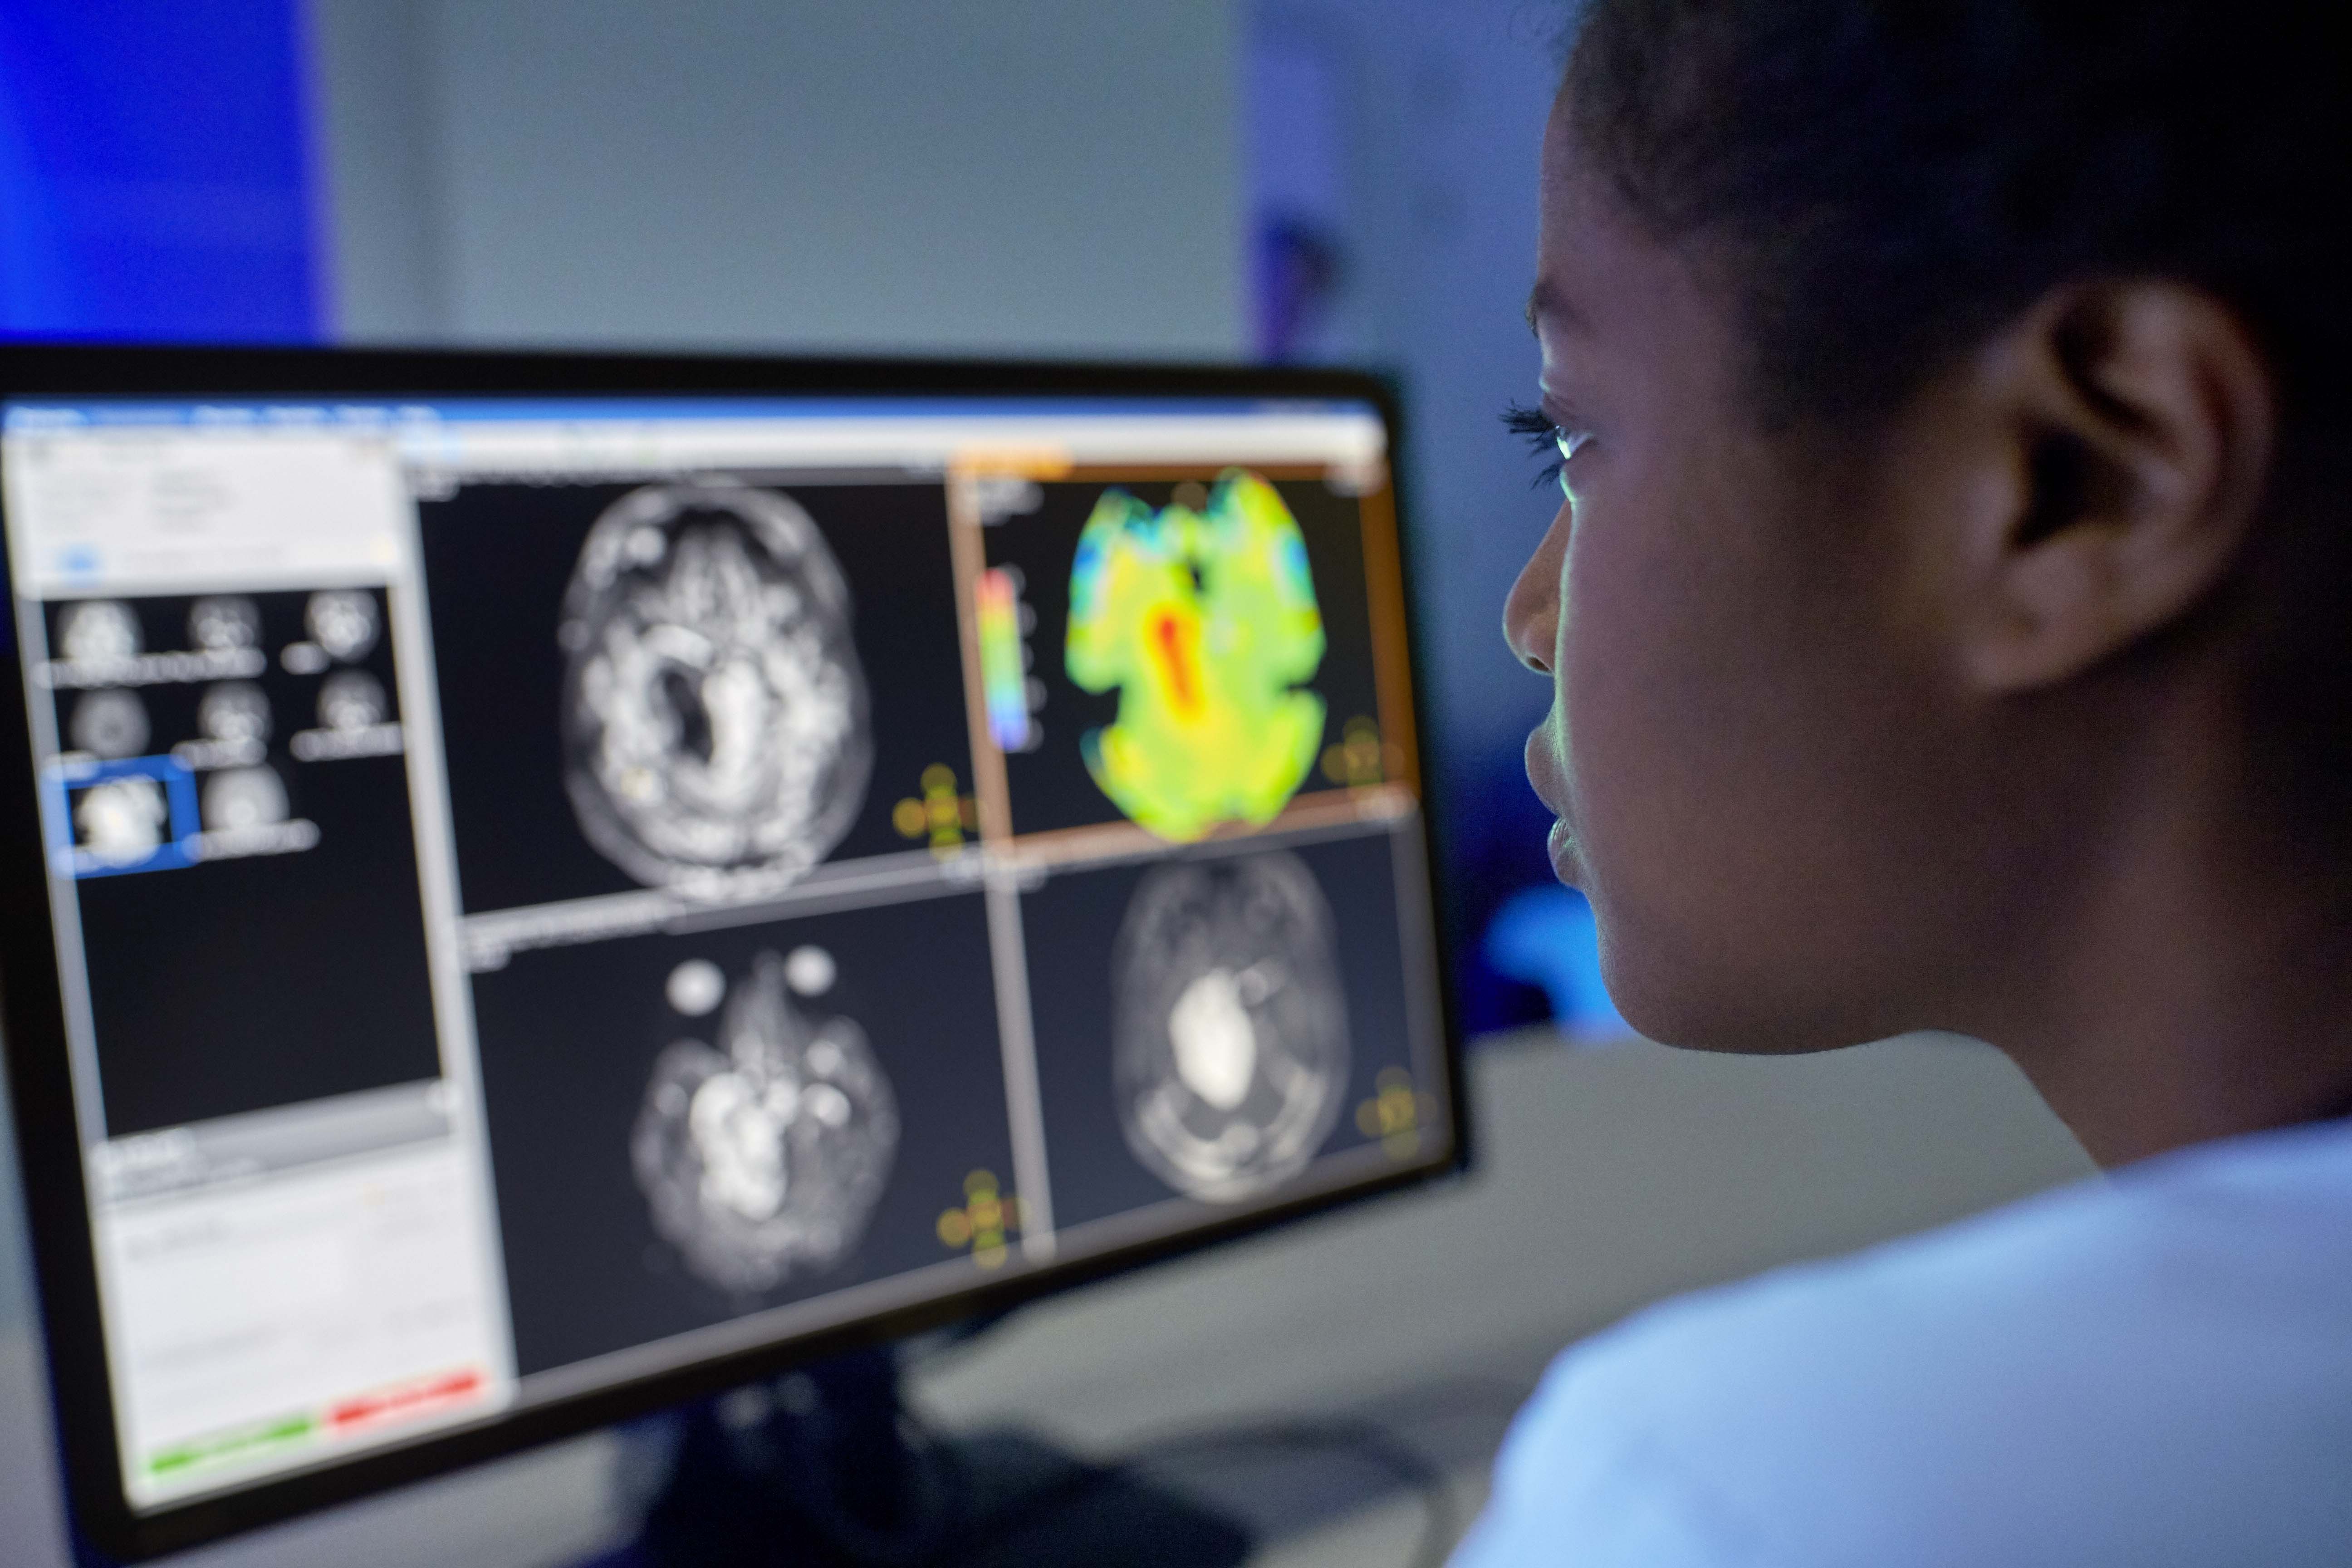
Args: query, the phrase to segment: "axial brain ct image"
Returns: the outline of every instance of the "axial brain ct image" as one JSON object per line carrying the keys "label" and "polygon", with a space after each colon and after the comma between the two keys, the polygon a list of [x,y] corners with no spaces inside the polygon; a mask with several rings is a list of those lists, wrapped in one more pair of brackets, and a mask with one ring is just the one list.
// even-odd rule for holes
{"label": "axial brain ct image", "polygon": [[748,1292],[768,1289],[794,1273],[823,1273],[857,1245],[889,1173],[898,1141],[898,1116],[890,1086],[858,1025],[844,1016],[814,1020],[794,999],[829,987],[833,960],[820,949],[803,946],[785,957],[764,952],[733,984],[708,960],[688,960],[673,971],[665,990],[672,1008],[692,1017],[719,1011],[719,1046],[687,1038],[659,1055],[632,1136],[632,1162],[658,1233],[676,1247],[690,1272],[721,1289]]}
{"label": "axial brain ct image", "polygon": [[562,707],[567,791],[588,841],[628,875],[647,885],[679,885],[731,874],[798,875],[833,850],[861,808],[872,762],[866,688],[851,634],[852,604],[841,571],[807,512],[782,493],[719,481],[642,487],[615,501],[589,530],[565,596],[560,639],[568,659]]}
{"label": "axial brain ct image", "polygon": [[1294,1176],[1308,1163],[1333,1129],[1348,1080],[1349,1053],[1345,1002],[1334,952],[1331,912],[1313,875],[1295,855],[1277,851],[1226,859],[1170,863],[1146,874],[1130,900],[1114,952],[1116,1085],[1122,1129],[1136,1158],[1180,1192],[1209,1201],[1237,1201]]}

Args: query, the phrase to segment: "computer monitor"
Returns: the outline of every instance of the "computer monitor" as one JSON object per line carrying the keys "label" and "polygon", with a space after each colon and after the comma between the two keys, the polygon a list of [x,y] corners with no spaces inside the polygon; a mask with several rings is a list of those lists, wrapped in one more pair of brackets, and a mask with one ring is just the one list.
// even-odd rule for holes
{"label": "computer monitor", "polygon": [[1389,399],[1376,381],[1344,374],[598,357],[19,348],[0,352],[0,488],[10,667],[0,719],[5,1019],[69,1503],[85,1538],[115,1557],[146,1556],[768,1373],[832,1348],[946,1321],[1454,1168],[1465,1142],[1433,911]]}

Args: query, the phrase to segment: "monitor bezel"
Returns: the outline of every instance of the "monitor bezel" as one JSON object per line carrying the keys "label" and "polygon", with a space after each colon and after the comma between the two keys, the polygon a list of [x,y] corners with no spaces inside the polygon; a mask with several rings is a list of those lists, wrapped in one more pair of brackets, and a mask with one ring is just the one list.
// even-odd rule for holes
{"label": "monitor bezel", "polygon": [[[7,1064],[68,1527],[85,1547],[125,1563],[175,1552],[538,1446],[770,1375],[828,1354],[983,1314],[1460,1172],[1472,1157],[1461,1040],[1446,960],[1449,888],[1442,874],[1441,812],[1424,748],[1417,764],[1447,1082],[1449,1150],[1379,1175],[1081,1258],[976,1284],[949,1295],[549,1402],[321,1467],[142,1512],[131,1509],[121,1482],[49,903],[24,681],[0,679],[0,884],[22,892],[0,902],[0,1037]],[[1375,407],[1386,428],[1400,556],[1412,561],[1399,400],[1384,379],[1348,370],[1197,364],[787,357],[725,354],[0,344],[0,402],[39,397],[248,397],[279,399],[560,395],[1247,397],[1359,401]],[[1420,612],[1407,591],[1407,637],[1413,710],[1425,730],[1430,717]],[[0,552],[0,653],[16,658],[13,589]]]}

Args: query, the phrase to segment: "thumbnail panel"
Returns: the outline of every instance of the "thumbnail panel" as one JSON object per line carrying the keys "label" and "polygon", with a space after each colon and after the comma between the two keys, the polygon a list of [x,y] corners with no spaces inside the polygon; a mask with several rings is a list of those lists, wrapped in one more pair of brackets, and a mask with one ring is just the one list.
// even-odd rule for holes
{"label": "thumbnail panel", "polygon": [[715,476],[664,483],[476,483],[419,507],[462,901],[474,912],[659,886],[718,892],[787,883],[818,862],[908,850],[932,841],[921,800],[971,789],[968,731],[943,493],[938,484],[773,482]]}
{"label": "thumbnail panel", "polygon": [[474,980],[476,1014],[520,1369],[537,1372],[932,1263],[1001,1264],[1018,1217],[983,899],[964,894],[708,931],[528,951]]}
{"label": "thumbnail panel", "polygon": [[55,863],[76,879],[108,1131],[116,1136],[440,1076],[414,830],[385,598],[381,589],[79,600],[49,605],[47,679],[64,750],[48,772]]}
{"label": "thumbnail panel", "polygon": [[1131,821],[1169,841],[1190,842],[1229,822],[1265,824],[1301,791],[1377,783],[1384,776],[1360,500],[1325,481],[1228,469],[1187,479],[1098,477],[1032,485],[985,510],[985,571],[976,590],[991,730],[1006,756],[1013,832],[1022,834]]}
{"label": "thumbnail panel", "polygon": [[1381,1142],[1399,1161],[1415,1158],[1436,1106],[1413,1058],[1394,870],[1406,839],[1380,830],[1294,847],[1223,844],[1155,861],[1058,873],[1022,900],[1055,1225],[1066,1228],[1182,1196],[1218,1205],[1273,1195],[1320,1157]]}

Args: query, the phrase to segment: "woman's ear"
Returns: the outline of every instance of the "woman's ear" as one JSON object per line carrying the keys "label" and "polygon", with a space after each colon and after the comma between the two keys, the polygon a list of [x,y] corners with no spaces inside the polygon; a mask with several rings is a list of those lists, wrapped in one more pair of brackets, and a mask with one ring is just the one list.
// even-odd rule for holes
{"label": "woman's ear", "polygon": [[1987,400],[2005,472],[1968,544],[1971,605],[1963,617],[1967,672],[1986,691],[2021,691],[2060,683],[2176,622],[2221,583],[2238,561],[2263,493],[2276,433],[2275,391],[2263,354],[2242,321],[2217,298],[2184,282],[2126,279],[2070,285],[2046,297],[1992,342],[1971,363],[1971,393]]}

